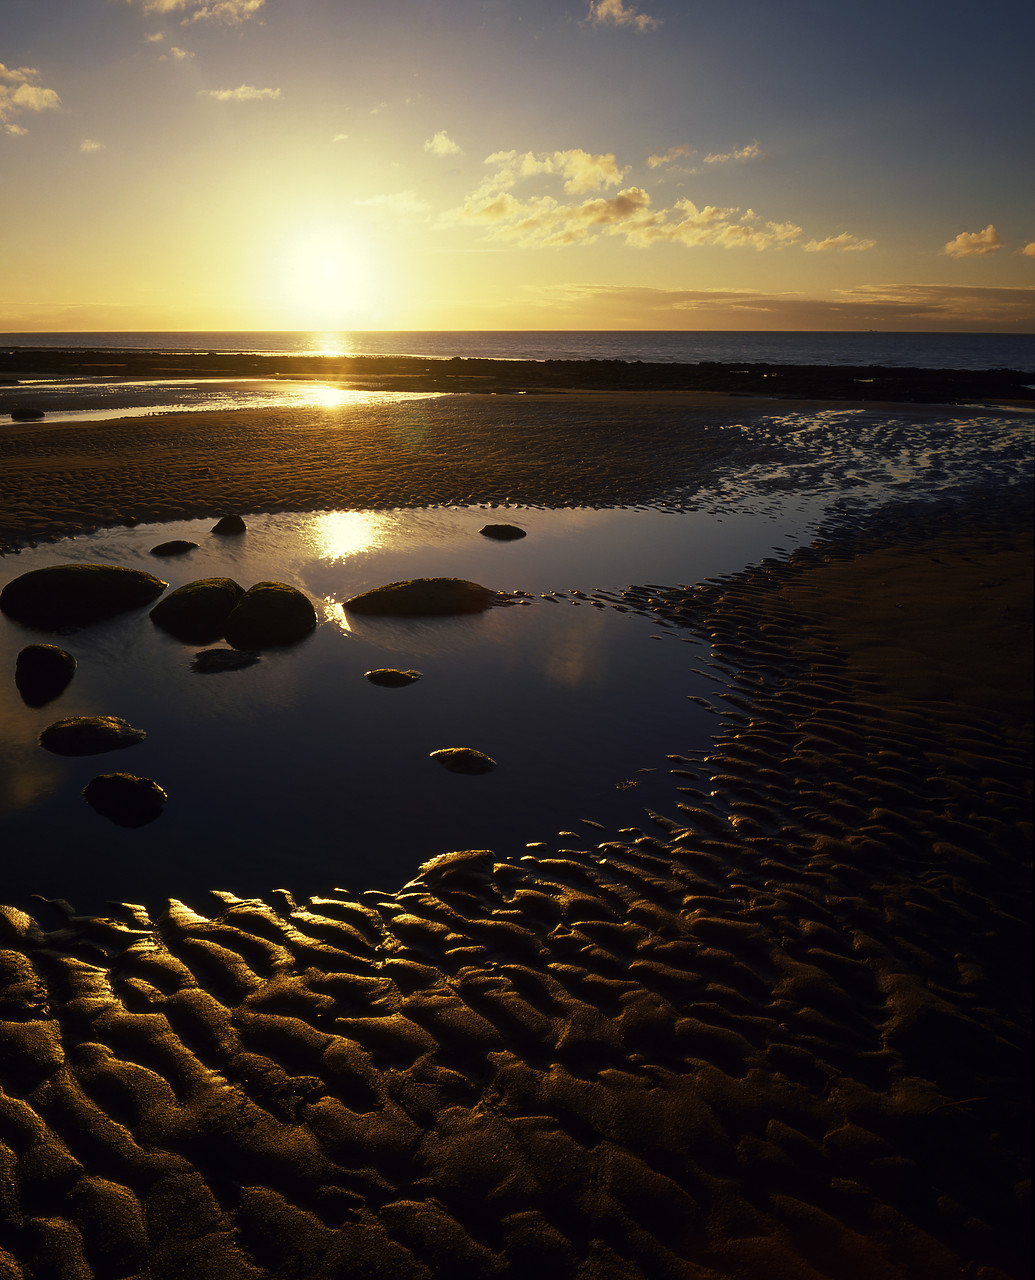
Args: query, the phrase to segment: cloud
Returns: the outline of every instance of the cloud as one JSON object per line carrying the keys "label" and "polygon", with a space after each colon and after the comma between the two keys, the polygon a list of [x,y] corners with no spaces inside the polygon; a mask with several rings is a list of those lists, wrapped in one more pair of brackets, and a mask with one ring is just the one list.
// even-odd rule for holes
{"label": "cloud", "polygon": [[524,246],[563,246],[592,243],[603,235],[623,237],[627,245],[645,248],[657,243],[680,243],[687,246],[753,247],[757,250],[782,247],[795,242],[802,235],[802,228],[793,223],[761,222],[751,209],[740,215],[739,209],[707,206],[702,209],[689,200],[679,200],[669,209],[653,209],[650,195],[641,187],[628,187],[610,198],[597,197],[578,204],[564,204],[546,195],[520,200],[508,192],[474,193],[462,207],[444,216],[443,222],[466,222],[484,226],[493,238],[512,240]]}
{"label": "cloud", "polygon": [[444,130],[440,130],[424,143],[424,150],[438,156],[445,156],[463,154],[458,144],[450,138]]}
{"label": "cloud", "polygon": [[1035,257],[1035,241],[1031,241],[1024,246],[1019,252],[1025,256]]}
{"label": "cloud", "polygon": [[705,156],[704,161],[709,164],[727,163],[733,161],[742,162],[763,157],[758,143],[755,141],[743,147],[724,153],[712,153]]}
{"label": "cloud", "polygon": [[168,53],[160,55],[160,60],[166,60],[181,61],[193,59],[195,55],[194,53],[175,46],[171,46]]}
{"label": "cloud", "polygon": [[809,252],[838,251],[842,252],[855,251],[864,251],[875,247],[876,242],[871,239],[862,239],[846,232],[833,236],[829,236],[822,240],[813,240],[807,243],[802,247]]}
{"label": "cloud", "polygon": [[136,4],[145,14],[169,14],[184,13],[183,23],[188,23],[196,21],[215,21],[230,25],[236,25],[256,16],[264,4],[264,0],[126,0],[127,4]]}
{"label": "cloud", "polygon": [[35,83],[41,74],[37,69],[28,67],[9,68],[0,62],[0,123],[4,123],[6,132],[21,135],[28,131],[21,126],[6,124],[11,118],[23,112],[40,112],[45,110],[58,109],[61,105],[60,97],[55,91]]}
{"label": "cloud", "polygon": [[695,154],[694,149],[686,146],[671,147],[667,152],[648,156],[646,163],[649,169],[656,169],[670,164],[675,160],[681,158],[689,158]]}
{"label": "cloud", "polygon": [[162,42],[165,38],[164,33],[152,33],[144,36],[144,43],[157,43]]}
{"label": "cloud", "polygon": [[353,206],[362,207],[384,208],[397,215],[405,217],[413,217],[427,214],[431,207],[411,190],[405,190],[400,192],[375,196],[353,201]]}
{"label": "cloud", "polygon": [[622,0],[590,0],[587,18],[592,24],[600,26],[609,25],[617,27],[630,27],[638,32],[642,33],[656,29],[662,25],[661,20],[639,12],[634,6],[626,6]]}
{"label": "cloud", "polygon": [[489,177],[479,190],[481,194],[510,189],[521,179],[542,174],[563,176],[564,191],[575,194],[619,185],[629,171],[629,167],[619,168],[613,153],[591,154],[579,148],[540,154],[503,151],[494,153],[487,157],[485,163],[496,166],[497,172]]}
{"label": "cloud", "polygon": [[243,84],[235,89],[202,90],[197,92],[199,97],[209,97],[219,101],[247,101],[280,99],[281,95],[281,88],[258,88]]}
{"label": "cloud", "polygon": [[339,133],[332,139],[332,143],[337,143],[342,142],[348,140],[349,135],[345,133]]}
{"label": "cloud", "polygon": [[964,231],[943,247],[942,253],[948,256],[959,257],[980,256],[996,252],[1002,247],[997,229],[990,223],[983,231],[970,233]]}
{"label": "cloud", "polygon": [[80,143],[79,151],[83,153],[95,152],[104,149],[106,144],[87,138]]}
{"label": "cloud", "polygon": [[1035,322],[1035,289],[1002,287],[972,288],[938,285],[883,285],[837,291],[834,297],[820,298],[793,293],[768,293],[752,290],[688,290],[570,284],[538,289],[545,311],[582,327],[608,326],[685,329],[750,328],[773,330],[864,330],[868,329],[950,331],[1030,332]]}

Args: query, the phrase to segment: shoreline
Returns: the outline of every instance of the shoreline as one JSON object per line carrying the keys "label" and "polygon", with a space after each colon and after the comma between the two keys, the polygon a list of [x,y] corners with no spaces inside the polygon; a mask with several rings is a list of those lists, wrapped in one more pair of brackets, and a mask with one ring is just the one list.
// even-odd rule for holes
{"label": "shoreline", "polygon": [[[632,607],[711,641],[723,711],[709,750],[672,756],[672,802],[638,827],[606,832],[574,822],[562,845],[513,864],[476,850],[436,858],[399,891],[240,900],[215,892],[210,909],[174,903],[159,918],[123,903],[102,920],[42,901],[36,918],[0,908],[0,1140],[13,1172],[0,1263],[161,1277],[187,1266],[204,1275],[409,1278],[557,1275],[576,1280],[738,1280],[759,1275],[898,1280],[1026,1276],[1028,877],[1031,846],[1030,671],[1031,516],[1017,493],[1010,502],[891,507],[798,553],[688,588],[643,586]],[[0,478],[0,533],[30,515],[44,537],[76,518],[121,519],[182,504],[271,491],[309,480],[314,495],[469,492],[647,494],[675,470],[701,482],[753,457],[717,427],[708,401],[695,436],[637,419],[638,398],[564,399],[573,425],[536,434],[533,419],[557,397],[520,397],[521,447],[510,449],[451,397],[452,432],[434,417],[401,446],[383,416],[353,415],[343,464],[340,416],[221,423],[153,420],[131,451],[141,420],[23,433],[19,465],[38,506]],[[247,469],[266,456],[276,465],[263,489],[249,486]],[[604,418],[618,424],[597,456],[589,445]],[[248,431],[249,455],[233,470],[241,430]]]}

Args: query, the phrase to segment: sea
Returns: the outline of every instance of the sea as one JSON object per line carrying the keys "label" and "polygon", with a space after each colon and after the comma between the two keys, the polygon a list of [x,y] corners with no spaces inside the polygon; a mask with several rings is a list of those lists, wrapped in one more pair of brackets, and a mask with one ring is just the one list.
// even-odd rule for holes
{"label": "sea", "polygon": [[474,358],[531,361],[613,361],[698,364],[703,362],[985,370],[1008,369],[1035,372],[1035,334],[930,332],[608,331],[290,331],[193,332],[177,331],[0,333],[0,349],[154,350],[184,352],[225,352],[282,355],[371,356],[413,356],[427,359]]}

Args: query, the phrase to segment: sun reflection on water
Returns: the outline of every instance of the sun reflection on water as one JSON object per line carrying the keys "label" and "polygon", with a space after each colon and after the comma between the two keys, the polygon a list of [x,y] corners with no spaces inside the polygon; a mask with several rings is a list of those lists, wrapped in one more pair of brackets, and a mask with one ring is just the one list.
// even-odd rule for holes
{"label": "sun reflection on water", "polygon": [[325,512],[314,517],[309,533],[309,539],[315,552],[322,558],[334,561],[343,560],[373,548],[383,546],[387,540],[387,528],[383,516],[374,512],[348,511]]}

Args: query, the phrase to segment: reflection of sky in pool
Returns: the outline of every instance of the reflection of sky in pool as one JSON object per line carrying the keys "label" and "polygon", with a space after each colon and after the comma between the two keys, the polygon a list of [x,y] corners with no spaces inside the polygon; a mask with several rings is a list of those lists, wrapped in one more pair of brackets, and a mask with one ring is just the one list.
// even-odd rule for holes
{"label": "reflection of sky in pool", "polygon": [[[340,602],[361,589],[403,577],[454,575],[529,593],[698,581],[804,541],[817,509],[798,497],[749,515],[670,514],[646,511],[430,510],[255,516],[240,539],[211,536],[211,520],[113,530],[0,559],[0,583],[42,564],[105,561],[144,568],[175,584],[225,574],[247,585],[271,577],[297,584],[319,603],[322,623],[310,640],[239,672],[201,677],[188,667],[194,651],[154,628],[144,611],[55,639],[0,619],[0,663],[9,673],[23,644],[56,639],[80,661],[77,675],[61,699],[36,711],[23,706],[8,678],[3,696],[4,741],[0,749],[0,836],[9,852],[2,900],[26,903],[29,892],[68,898],[81,910],[115,897],[154,904],[214,887],[248,895],[281,885],[299,893],[398,887],[432,854],[454,848],[489,847],[502,856],[521,856],[526,842],[571,843],[559,833],[587,819],[615,827],[644,824],[643,807],[671,805],[670,753],[706,745],[716,718],[685,695],[712,693],[715,679],[693,669],[708,647],[636,615],[583,602],[541,600],[460,619],[393,621],[349,617]],[[96,773],[125,770],[156,778],[171,797],[160,820],[137,830],[122,830],[91,812],[79,792]],[[73,759],[51,756],[35,744],[45,725],[72,714],[113,714],[147,731],[147,741],[125,751]],[[482,777],[452,776],[427,758],[431,750],[472,745],[498,760],[497,771]],[[375,687],[362,674],[379,665],[419,669],[424,679],[402,690]],[[478,535],[482,523],[513,522],[529,531],[522,541],[498,544]],[[150,546],[176,536],[201,543],[185,558],[163,560],[148,555]]]}

